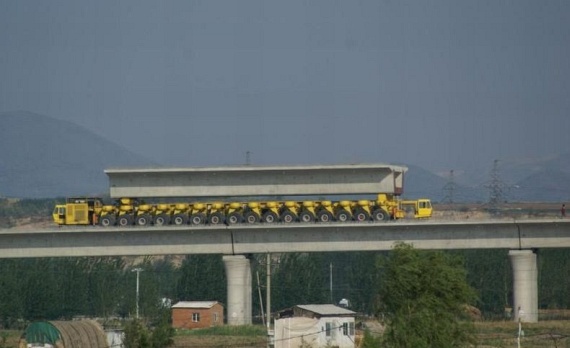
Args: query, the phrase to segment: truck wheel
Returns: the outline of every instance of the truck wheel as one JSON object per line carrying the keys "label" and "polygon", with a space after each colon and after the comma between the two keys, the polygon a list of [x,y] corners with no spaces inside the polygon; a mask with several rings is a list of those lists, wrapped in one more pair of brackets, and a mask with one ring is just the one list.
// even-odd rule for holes
{"label": "truck wheel", "polygon": [[215,212],[210,215],[208,219],[209,224],[214,225],[223,224],[224,222],[224,217],[223,213],[219,212]]}
{"label": "truck wheel", "polygon": [[291,211],[287,210],[282,213],[280,218],[282,222],[287,223],[291,223],[296,221],[296,217]]}
{"label": "truck wheel", "polygon": [[174,225],[184,225],[188,224],[188,216],[185,214],[175,214],[172,219]]}
{"label": "truck wheel", "polygon": [[305,210],[299,214],[299,217],[300,221],[306,223],[313,222],[315,221],[315,217],[313,213],[309,211]]}
{"label": "truck wheel", "polygon": [[389,214],[383,209],[377,209],[373,212],[372,216],[375,221],[388,221],[390,218]]}
{"label": "truck wheel", "polygon": [[230,213],[227,218],[227,222],[230,224],[238,224],[243,222],[243,217],[241,213],[236,211]]}
{"label": "truck wheel", "polygon": [[265,223],[274,223],[279,221],[279,217],[278,216],[275,212],[271,211],[267,211],[269,212],[264,213],[263,218],[262,218]]}
{"label": "truck wheel", "polygon": [[147,214],[143,214],[138,216],[135,218],[135,224],[138,226],[145,226],[150,225],[150,220],[151,222],[150,216]]}
{"label": "truck wheel", "polygon": [[170,222],[170,216],[167,214],[160,214],[156,216],[154,220],[154,224],[155,226],[159,226],[168,225]]}
{"label": "truck wheel", "polygon": [[330,222],[333,220],[333,216],[332,215],[329,211],[326,210],[322,210],[318,212],[317,217],[319,221],[325,223]]}
{"label": "truck wheel", "polygon": [[205,224],[206,220],[206,215],[203,213],[195,213],[190,216],[190,223],[193,225],[198,225]]}
{"label": "truck wheel", "polygon": [[134,220],[132,215],[128,214],[126,214],[119,217],[117,221],[118,225],[123,227],[132,225]]}
{"label": "truck wheel", "polygon": [[100,217],[99,221],[99,225],[102,226],[106,227],[110,226],[114,226],[116,222],[116,219],[114,215],[106,215],[102,217]]}
{"label": "truck wheel", "polygon": [[260,220],[260,215],[253,211],[249,211],[247,212],[246,212],[244,217],[246,222],[250,224],[258,223]]}
{"label": "truck wheel", "polygon": [[337,221],[341,222],[345,222],[349,221],[351,217],[350,216],[349,212],[344,209],[341,209],[336,212],[336,216],[335,217]]}
{"label": "truck wheel", "polygon": [[363,209],[356,209],[354,214],[355,220],[359,222],[368,221],[370,218],[369,214]]}

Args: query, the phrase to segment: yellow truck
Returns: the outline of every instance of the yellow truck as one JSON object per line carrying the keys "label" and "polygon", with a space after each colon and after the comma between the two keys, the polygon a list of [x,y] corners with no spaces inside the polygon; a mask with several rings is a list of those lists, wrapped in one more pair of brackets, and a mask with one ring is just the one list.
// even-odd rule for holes
{"label": "yellow truck", "polygon": [[116,200],[113,204],[104,204],[100,198],[70,198],[64,204],[56,206],[53,216],[58,225],[76,225],[127,226],[200,225],[274,223],[312,223],[384,221],[408,218],[429,218],[433,214],[430,199],[402,200],[404,177],[407,167],[394,165],[374,164],[370,165],[269,166],[244,166],[203,168],[115,169],[106,170],[110,183],[110,196]]}

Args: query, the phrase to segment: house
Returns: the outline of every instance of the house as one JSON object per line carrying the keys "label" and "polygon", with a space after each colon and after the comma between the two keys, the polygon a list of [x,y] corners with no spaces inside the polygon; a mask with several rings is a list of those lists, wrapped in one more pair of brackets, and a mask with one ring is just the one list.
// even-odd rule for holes
{"label": "house", "polygon": [[173,328],[184,328],[189,329],[213,327],[214,326],[222,326],[224,322],[224,308],[218,301],[180,301],[172,306],[172,324]]}
{"label": "house", "polygon": [[324,347],[355,348],[355,317],[356,313],[350,310],[330,304],[320,305],[298,305],[288,309],[279,312],[274,325],[274,347],[279,348],[308,347]]}

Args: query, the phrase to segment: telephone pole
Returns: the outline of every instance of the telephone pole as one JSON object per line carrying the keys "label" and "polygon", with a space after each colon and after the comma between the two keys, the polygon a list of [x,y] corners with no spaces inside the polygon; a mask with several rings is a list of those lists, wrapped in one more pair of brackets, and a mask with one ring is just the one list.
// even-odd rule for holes
{"label": "telephone pole", "polygon": [[136,319],[140,318],[139,317],[139,276],[141,271],[142,273],[143,269],[141,268],[136,268],[131,271],[137,273],[136,278]]}

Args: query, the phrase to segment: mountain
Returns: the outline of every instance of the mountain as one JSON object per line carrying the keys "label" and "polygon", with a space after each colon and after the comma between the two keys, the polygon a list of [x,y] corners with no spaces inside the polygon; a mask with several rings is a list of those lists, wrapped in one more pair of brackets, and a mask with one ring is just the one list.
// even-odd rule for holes
{"label": "mountain", "polygon": [[154,165],[150,160],[131,152],[120,146],[76,124],[29,112],[19,111],[0,114],[0,186],[0,197],[40,198],[47,197],[91,195],[108,194],[108,181],[103,169],[111,167],[140,166]]}
{"label": "mountain", "polygon": [[[108,194],[108,181],[103,169],[113,167],[156,167],[157,162],[134,153],[76,124],[29,112],[20,111],[0,114],[0,189],[0,197],[34,198],[89,195],[96,196]],[[516,160],[501,160],[497,163],[496,176],[506,201],[570,202],[570,153],[534,159]],[[407,164],[409,169],[406,174],[404,196],[409,199],[426,197],[435,202],[446,201],[452,191],[453,202],[486,202],[489,198],[489,187],[492,183],[493,163],[473,173],[461,173],[452,184],[449,177],[437,175],[413,164]],[[466,181],[467,177],[480,178]],[[453,190],[448,190],[451,185]]]}
{"label": "mountain", "polygon": [[546,155],[536,158],[512,159],[505,159],[499,160],[495,163],[490,163],[489,167],[484,170],[468,173],[464,173],[460,180],[466,187],[470,187],[473,193],[486,193],[482,197],[485,202],[488,198],[491,187],[497,188],[502,195],[502,200],[513,202],[535,201],[548,202],[561,202],[570,201],[570,153]]}
{"label": "mountain", "polygon": [[479,186],[470,186],[459,183],[454,180],[452,182],[449,177],[442,177],[420,167],[413,165],[407,165],[409,169],[405,178],[405,187],[404,196],[411,199],[418,198],[429,198],[434,202],[485,202],[487,195],[486,189]]}
{"label": "mountain", "polygon": [[570,153],[566,153],[526,163],[514,165],[507,167],[507,175],[518,178],[510,191],[513,200],[526,201],[565,202],[570,201]]}

